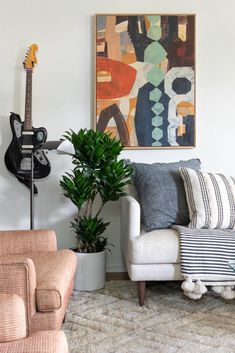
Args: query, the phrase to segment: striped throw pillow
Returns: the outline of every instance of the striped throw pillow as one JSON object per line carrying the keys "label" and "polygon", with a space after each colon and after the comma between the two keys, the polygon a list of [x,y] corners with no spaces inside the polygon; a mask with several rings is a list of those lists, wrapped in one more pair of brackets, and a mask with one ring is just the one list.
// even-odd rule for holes
{"label": "striped throw pillow", "polygon": [[207,173],[200,170],[195,170],[182,167],[180,169],[180,173],[183,180],[186,194],[189,211],[190,220],[189,227],[192,228],[209,228],[213,229],[218,228],[224,229],[226,228],[235,229],[235,181],[232,177],[228,177],[222,174]]}

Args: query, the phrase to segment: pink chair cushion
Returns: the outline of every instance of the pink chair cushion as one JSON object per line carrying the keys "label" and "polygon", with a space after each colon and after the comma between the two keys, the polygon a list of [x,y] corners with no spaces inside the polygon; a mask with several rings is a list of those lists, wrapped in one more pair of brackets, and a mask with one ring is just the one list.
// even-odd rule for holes
{"label": "pink chair cushion", "polygon": [[68,353],[68,347],[66,338],[64,332],[60,331],[41,331],[37,332],[22,340],[18,340],[13,342],[9,342],[0,344],[0,353],[41,353]]}

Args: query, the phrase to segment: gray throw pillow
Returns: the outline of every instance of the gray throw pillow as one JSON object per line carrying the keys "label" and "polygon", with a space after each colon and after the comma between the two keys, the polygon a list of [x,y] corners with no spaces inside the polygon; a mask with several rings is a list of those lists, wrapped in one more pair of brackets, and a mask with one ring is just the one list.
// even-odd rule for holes
{"label": "gray throw pillow", "polygon": [[140,201],[142,221],[145,231],[148,232],[155,229],[169,228],[172,224],[185,225],[189,224],[189,215],[184,186],[182,179],[179,172],[179,167],[184,167],[194,169],[200,169],[200,159],[191,159],[186,161],[181,161],[173,163],[156,163],[152,164],[140,163],[131,163],[134,168],[134,181],[139,197]]}

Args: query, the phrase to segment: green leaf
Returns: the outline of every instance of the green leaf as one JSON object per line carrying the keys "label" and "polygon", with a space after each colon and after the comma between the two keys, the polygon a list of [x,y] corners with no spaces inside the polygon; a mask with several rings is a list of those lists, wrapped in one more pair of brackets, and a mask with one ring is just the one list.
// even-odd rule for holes
{"label": "green leaf", "polygon": [[102,236],[107,227],[110,222],[104,222],[103,219],[95,217],[87,217],[85,216],[80,219],[75,219],[75,221],[70,223],[75,232],[77,236],[78,244],[78,250],[81,252],[90,252],[88,253],[103,251],[108,244],[107,238]]}

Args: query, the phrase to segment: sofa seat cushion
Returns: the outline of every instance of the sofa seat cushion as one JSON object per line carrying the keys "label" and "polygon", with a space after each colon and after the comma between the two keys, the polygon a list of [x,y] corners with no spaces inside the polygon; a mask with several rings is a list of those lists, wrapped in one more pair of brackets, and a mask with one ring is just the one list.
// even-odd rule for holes
{"label": "sofa seat cushion", "polygon": [[147,233],[142,231],[139,237],[130,240],[128,251],[129,261],[133,264],[164,264],[168,263],[171,264],[180,263],[180,249],[179,236],[176,230],[170,229],[161,229],[159,230],[154,230]]}
{"label": "sofa seat cushion", "polygon": [[76,256],[74,252],[69,250],[62,250],[54,252],[40,253],[27,254],[26,256],[32,259],[34,263],[36,272],[36,298],[37,310],[42,312],[47,311],[52,311],[60,308],[65,299],[66,293],[69,286],[74,275],[76,268],[77,260]]}

